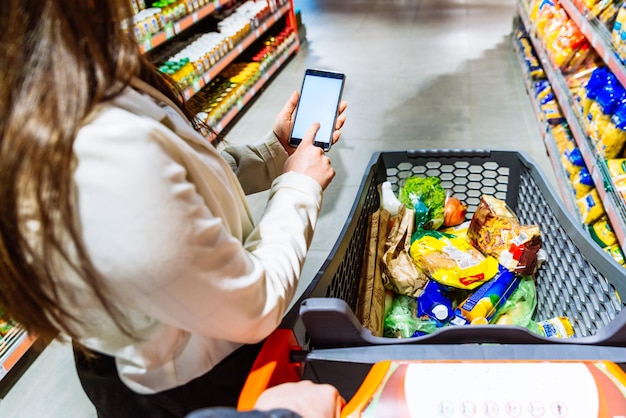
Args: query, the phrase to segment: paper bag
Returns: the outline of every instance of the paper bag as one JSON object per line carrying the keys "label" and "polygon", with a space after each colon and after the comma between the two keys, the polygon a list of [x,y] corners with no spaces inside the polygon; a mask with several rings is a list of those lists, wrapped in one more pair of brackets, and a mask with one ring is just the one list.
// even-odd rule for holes
{"label": "paper bag", "polygon": [[414,210],[402,205],[395,220],[392,228],[388,235],[385,247],[385,252],[382,258],[382,278],[384,287],[402,295],[414,296],[415,297],[419,296],[426,285],[428,278],[415,264],[409,253],[411,236],[414,231]]}

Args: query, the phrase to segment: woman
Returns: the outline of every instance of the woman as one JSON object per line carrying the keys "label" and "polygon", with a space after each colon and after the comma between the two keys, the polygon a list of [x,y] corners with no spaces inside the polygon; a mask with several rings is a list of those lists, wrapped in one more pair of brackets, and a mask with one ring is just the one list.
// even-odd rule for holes
{"label": "woman", "polygon": [[[317,127],[313,125],[297,150],[287,146],[291,118],[299,97],[295,92],[279,115],[272,131],[257,147],[224,147],[223,156],[196,131],[202,128],[174,88],[138,52],[138,47],[121,28],[132,17],[128,1],[6,0],[0,10],[0,28],[3,34],[0,50],[0,199],[0,305],[29,331],[48,341],[60,334],[74,340],[78,375],[100,416],[181,416],[200,407],[233,404],[258,344],[278,325],[294,293],[320,208],[323,191],[335,175],[328,158],[312,144]],[[258,225],[253,224],[244,195],[271,187],[270,198]],[[346,118],[341,115],[336,126],[339,130]]]}

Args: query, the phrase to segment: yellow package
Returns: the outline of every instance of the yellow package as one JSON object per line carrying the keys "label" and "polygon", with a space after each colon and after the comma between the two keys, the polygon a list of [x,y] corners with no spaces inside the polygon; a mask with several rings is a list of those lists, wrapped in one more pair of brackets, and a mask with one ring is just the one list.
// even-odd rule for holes
{"label": "yellow package", "polygon": [[606,217],[603,216],[602,218],[590,225],[588,229],[593,240],[599,245],[603,248],[609,247],[614,245],[617,243],[617,239]]}
{"label": "yellow package", "polygon": [[624,254],[619,245],[620,244],[616,244],[603,248],[603,250],[609,254],[612,258],[620,264],[622,265],[626,264],[626,260],[625,259]]}
{"label": "yellow package", "polygon": [[582,218],[582,222],[587,225],[589,225],[595,222],[602,217],[605,213],[604,208],[596,189],[592,189],[590,192],[581,198],[577,199],[577,205]]}
{"label": "yellow package", "polygon": [[459,238],[466,239],[470,222],[469,220],[464,222],[459,225],[450,227],[443,229],[440,230],[442,233],[454,235]]}
{"label": "yellow package", "polygon": [[586,167],[582,167],[576,175],[571,179],[574,192],[577,199],[582,197],[591,191],[595,186],[592,178],[589,172]]}
{"label": "yellow package", "polygon": [[468,243],[465,239],[435,231],[418,230],[414,235],[415,239],[410,248],[410,254],[416,264],[423,272],[436,281],[444,285],[462,289],[473,289],[493,278],[498,271],[498,261],[492,257],[486,257]]}
{"label": "yellow package", "polygon": [[626,159],[622,158],[617,159],[608,159],[606,162],[609,173],[612,178],[618,178],[626,175]]}
{"label": "yellow package", "polygon": [[570,182],[577,176],[580,171],[585,165],[581,151],[573,144],[567,144],[566,148],[561,157],[561,161],[562,165],[569,177]]}
{"label": "yellow package", "polygon": [[[626,142],[626,132],[618,127],[610,120],[609,120],[602,131],[600,131],[596,134],[599,135],[598,140],[596,143],[596,148],[599,154],[603,157],[609,159],[615,158],[620,156]],[[604,119],[599,117],[599,121]]]}

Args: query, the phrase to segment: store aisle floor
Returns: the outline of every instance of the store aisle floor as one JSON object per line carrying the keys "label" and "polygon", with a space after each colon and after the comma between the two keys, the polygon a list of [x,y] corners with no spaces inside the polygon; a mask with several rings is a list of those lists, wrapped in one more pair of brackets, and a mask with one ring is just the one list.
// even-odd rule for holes
{"label": "store aisle floor", "polygon": [[[554,183],[554,177],[523,84],[510,38],[516,0],[295,0],[295,6],[300,9],[307,33],[307,42],[227,135],[229,142],[238,143],[255,140],[272,127],[273,120],[293,90],[298,90],[305,69],[310,67],[337,70],[347,74],[344,98],[349,102],[348,117],[341,141],[329,153],[338,174],[324,196],[324,205],[300,286],[300,292],[308,284],[328,254],[340,232],[354,199],[364,171],[372,153],[380,150],[426,148],[490,148],[520,150],[530,154]],[[45,350],[0,403],[0,417],[50,418],[95,417],[95,412],[79,386],[69,345],[54,343]],[[267,196],[262,193],[249,198],[258,217]]]}

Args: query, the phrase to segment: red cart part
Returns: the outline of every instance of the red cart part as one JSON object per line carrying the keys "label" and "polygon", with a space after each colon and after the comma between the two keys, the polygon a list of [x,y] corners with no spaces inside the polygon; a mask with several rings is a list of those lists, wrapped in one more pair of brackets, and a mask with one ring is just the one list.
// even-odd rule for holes
{"label": "red cart part", "polygon": [[293,350],[301,350],[292,329],[276,329],[265,341],[240,394],[237,409],[240,411],[248,411],[253,409],[257,400],[264,390],[282,383],[296,382],[301,380],[303,364],[299,362],[290,362],[290,355]]}

